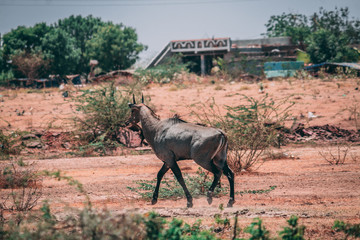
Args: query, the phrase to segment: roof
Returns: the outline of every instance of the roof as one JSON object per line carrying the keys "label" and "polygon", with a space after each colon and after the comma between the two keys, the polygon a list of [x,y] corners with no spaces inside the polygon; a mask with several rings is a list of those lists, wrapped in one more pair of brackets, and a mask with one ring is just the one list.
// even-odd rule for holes
{"label": "roof", "polygon": [[170,43],[167,43],[163,49],[150,61],[146,67],[146,69],[148,68],[157,66],[160,61],[165,58],[165,56],[169,54],[170,50]]}
{"label": "roof", "polygon": [[358,63],[351,63],[345,62],[339,63],[323,62],[324,63],[314,64],[306,67],[303,69],[310,71],[308,70],[313,70],[327,65],[334,66],[348,67],[353,69],[360,70],[360,64]]}
{"label": "roof", "polygon": [[254,39],[234,40],[232,42],[234,46],[234,47],[241,48],[245,48],[258,47],[271,45],[272,46],[286,46],[293,45],[290,37],[273,37],[271,38],[264,38]]}
{"label": "roof", "polygon": [[239,49],[250,53],[255,52],[259,52],[261,55],[264,47],[266,49],[270,46],[269,51],[271,51],[274,46],[278,47],[279,51],[283,51],[287,52],[286,47],[291,46],[291,47],[295,46],[291,43],[291,37],[285,37],[263,38],[256,39],[238,40],[233,41],[228,37],[224,37],[222,38],[209,38],[199,39],[177,40],[173,40],[166,44],[162,50],[150,61],[146,68],[154,67],[158,65],[162,61],[169,56],[177,52],[191,54],[203,54],[216,52],[220,53],[224,53]]}
{"label": "roof", "polygon": [[228,36],[227,38],[211,38],[203,39],[181,40],[175,40],[170,42],[171,53],[172,52],[179,52],[183,53],[188,52],[192,53],[205,52],[212,52],[225,51],[229,52],[231,48],[231,40]]}

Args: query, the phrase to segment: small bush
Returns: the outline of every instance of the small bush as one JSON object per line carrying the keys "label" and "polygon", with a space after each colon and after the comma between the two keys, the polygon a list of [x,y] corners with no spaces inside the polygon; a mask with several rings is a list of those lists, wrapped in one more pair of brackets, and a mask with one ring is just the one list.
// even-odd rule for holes
{"label": "small bush", "polygon": [[258,162],[260,156],[265,150],[274,145],[279,146],[281,137],[278,130],[283,126],[285,120],[290,116],[289,112],[294,103],[288,101],[289,97],[281,99],[276,102],[272,99],[269,99],[267,93],[259,101],[251,97],[243,96],[248,103],[233,107],[226,106],[227,113],[225,116],[221,115],[219,106],[217,106],[213,100],[208,105],[202,104],[203,113],[192,111],[200,120],[204,124],[219,128],[225,131],[227,135],[229,143],[228,161],[231,168],[236,172],[243,170],[249,170],[254,164]]}
{"label": "small bush", "polygon": [[8,134],[4,133],[0,128],[0,159],[8,159],[9,157],[9,155],[13,155],[17,154],[21,151],[22,147],[22,146],[20,143],[20,136],[21,134],[17,131]]}
{"label": "small bush", "polygon": [[5,210],[18,211],[22,211],[26,212],[30,210],[37,205],[37,202],[42,195],[42,184],[41,186],[42,178],[38,174],[33,165],[24,165],[19,162],[17,164],[13,163],[7,164],[2,164],[0,171],[0,188],[3,193],[0,199],[0,209]]}
{"label": "small bush", "polygon": [[348,155],[351,151],[351,145],[347,143],[337,142],[336,142],[325,148],[324,148],[317,153],[327,162],[331,165],[339,165],[344,164],[346,160]]}
{"label": "small bush", "polygon": [[76,106],[76,110],[82,113],[82,117],[78,116],[75,120],[77,126],[82,135],[84,141],[91,144],[82,147],[86,149],[89,148],[105,153],[107,149],[114,149],[118,144],[117,139],[122,127],[125,127],[130,115],[130,110],[128,104],[133,93],[138,94],[137,89],[130,89],[122,91],[117,89],[114,82],[96,89],[83,90],[81,95],[75,98]]}
{"label": "small bush", "polygon": [[345,107],[344,111],[348,112],[349,114],[348,120],[354,122],[355,128],[358,132],[360,127],[359,125],[360,113],[360,107],[356,99],[355,98],[353,102],[352,100],[352,103]]}

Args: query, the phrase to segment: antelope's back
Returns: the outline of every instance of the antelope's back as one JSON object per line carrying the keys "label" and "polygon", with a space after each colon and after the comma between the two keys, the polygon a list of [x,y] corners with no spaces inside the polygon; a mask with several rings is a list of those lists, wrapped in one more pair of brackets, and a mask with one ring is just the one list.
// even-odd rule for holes
{"label": "antelope's back", "polygon": [[167,151],[171,151],[175,156],[177,160],[186,159],[211,158],[211,155],[215,152],[219,145],[223,134],[219,129],[208,127],[198,125],[181,121],[175,123],[169,119],[168,120],[164,120],[160,129],[161,129],[155,137],[155,141],[156,147],[155,152],[160,151],[166,152]]}

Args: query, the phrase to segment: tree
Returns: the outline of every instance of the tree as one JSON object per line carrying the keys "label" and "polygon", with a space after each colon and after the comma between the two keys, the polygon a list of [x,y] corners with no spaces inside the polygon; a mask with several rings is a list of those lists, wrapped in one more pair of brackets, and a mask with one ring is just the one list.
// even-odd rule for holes
{"label": "tree", "polygon": [[271,16],[267,24],[265,24],[267,31],[265,35],[270,37],[285,36],[290,36],[295,44],[299,44],[300,48],[308,52],[312,61],[316,63],[327,61],[357,61],[359,58],[358,53],[349,46],[352,44],[360,44],[360,20],[350,19],[348,8],[337,8],[333,11],[328,11],[322,8],[320,8],[319,12],[312,15],[309,18],[301,14],[284,14]]}
{"label": "tree", "polygon": [[99,61],[99,67],[106,71],[114,70],[119,69],[125,69],[129,67],[136,62],[139,53],[147,47],[137,42],[137,35],[134,29],[130,27],[125,27],[122,25],[116,25],[110,24],[99,28],[97,32],[92,39],[88,41],[86,46],[88,51],[88,56]]}
{"label": "tree", "polygon": [[[6,70],[6,64],[3,53],[3,49],[1,48],[1,44],[0,47],[0,74],[4,71]],[[1,43],[1,33],[0,35],[0,45]]]}
{"label": "tree", "polygon": [[348,39],[350,44],[356,44],[360,43],[360,20],[350,19],[350,13],[348,8],[340,8],[340,10],[336,6],[334,11],[328,11],[323,8],[320,8],[319,13],[314,13],[311,17],[311,26],[313,33],[320,29],[327,29],[332,33],[336,35],[344,34]]}
{"label": "tree", "polygon": [[352,49],[349,45],[350,41],[346,34],[340,33],[340,35],[336,35],[329,30],[325,29],[320,29],[313,33],[308,40],[308,44],[307,51],[310,56],[311,62],[315,63],[328,62],[353,62],[357,61],[359,57],[357,52]]}
{"label": "tree", "polygon": [[32,81],[43,73],[46,69],[48,65],[48,63],[44,58],[40,52],[38,53],[29,53],[25,51],[20,51],[12,56],[12,65],[14,65],[16,69],[29,79],[26,84],[32,84]]}
{"label": "tree", "polygon": [[93,38],[94,34],[97,32],[98,28],[107,24],[103,22],[100,18],[96,18],[90,15],[85,18],[79,15],[77,16],[72,15],[69,17],[58,21],[56,26],[61,29],[68,33],[74,40],[75,47],[79,49],[80,53],[80,58],[78,63],[77,63],[75,71],[79,73],[84,73],[89,71],[89,63],[90,59],[86,54],[86,42]]}
{"label": "tree", "polygon": [[99,18],[95,18],[90,15],[84,18],[80,16],[71,16],[60,21],[56,24],[49,26],[44,23],[39,23],[31,27],[20,26],[3,35],[3,44],[0,48],[0,69],[10,70],[8,64],[11,59],[20,52],[25,52],[30,56],[34,55],[43,56],[45,60],[49,62],[48,73],[58,74],[85,73],[89,71],[89,62],[91,58],[98,59],[105,70],[123,68],[127,68],[135,62],[139,53],[144,49],[143,45],[137,42],[137,34],[133,28],[116,25],[110,22],[104,22]]}
{"label": "tree", "polygon": [[269,37],[291,36],[293,42],[299,45],[301,49],[305,50],[305,42],[306,38],[310,35],[311,31],[308,25],[308,18],[304,15],[300,14],[296,14],[288,13],[290,14],[282,13],[282,15],[275,15],[271,16],[267,23],[265,25],[267,29],[266,35]]}
{"label": "tree", "polygon": [[68,74],[72,74],[76,73],[76,67],[80,58],[80,53],[79,49],[75,47],[75,39],[71,37],[68,33],[63,30],[58,28],[54,28],[46,34],[42,39],[41,51],[44,53],[45,59],[49,60],[50,64],[50,73],[63,75]]}
{"label": "tree", "polygon": [[40,23],[32,27],[19,26],[15,29],[12,30],[8,33],[4,34],[3,39],[3,49],[5,58],[8,60],[12,57],[10,56],[14,54],[18,51],[25,51],[29,54],[31,52],[41,45],[41,39],[51,28],[44,23]]}

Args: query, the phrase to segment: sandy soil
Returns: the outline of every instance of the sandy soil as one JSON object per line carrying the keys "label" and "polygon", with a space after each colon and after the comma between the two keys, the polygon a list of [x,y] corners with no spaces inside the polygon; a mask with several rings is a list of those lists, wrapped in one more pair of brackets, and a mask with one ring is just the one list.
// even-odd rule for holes
{"label": "sandy soil", "polygon": [[[275,190],[265,194],[251,194],[237,195],[235,204],[233,208],[227,208],[222,212],[218,209],[220,204],[226,205],[229,196],[215,198],[213,204],[207,205],[206,196],[194,199],[194,208],[186,209],[186,198],[174,200],[160,199],[156,205],[151,205],[149,201],[141,199],[137,193],[130,191],[127,187],[136,187],[136,180],[153,180],[163,164],[152,154],[144,155],[62,159],[36,160],[35,162],[40,169],[55,170],[60,170],[65,174],[73,177],[83,183],[84,187],[94,206],[108,209],[116,213],[133,212],[145,213],[149,211],[155,211],[165,217],[180,217],[191,223],[199,218],[209,225],[214,224],[213,215],[220,212],[225,217],[233,217],[236,211],[240,213],[239,224],[243,230],[256,217],[262,218],[266,227],[274,233],[286,225],[286,221],[292,214],[300,217],[300,223],[307,226],[306,236],[312,239],[318,238],[327,239],[336,237],[331,229],[335,219],[353,223],[360,223],[360,166],[359,161],[348,160],[345,165],[331,166],[318,155],[321,148],[311,147],[286,147],[281,150],[295,157],[290,159],[268,160],[259,166],[256,170],[236,176],[235,191],[267,189],[271,186],[277,186]],[[43,199],[49,199],[55,212],[61,212],[64,205],[81,206],[85,198],[65,182],[53,180],[47,180],[43,182],[44,192]],[[198,167],[193,161],[183,161],[179,164],[184,173],[194,174]],[[353,153],[360,154],[360,147],[353,147]],[[172,173],[168,172],[165,177],[173,179]],[[223,176],[222,184],[227,185],[227,180]]]}
{"label": "sandy soil", "polygon": [[[197,120],[190,114],[193,109],[198,110],[201,103],[206,103],[214,99],[216,104],[220,106],[236,106],[242,103],[247,103],[243,96],[244,95],[259,99],[263,98],[265,94],[277,101],[288,98],[288,102],[296,102],[292,109],[292,114],[302,123],[314,125],[330,124],[347,129],[355,129],[355,122],[349,118],[354,107],[360,103],[360,93],[357,89],[359,82],[355,79],[325,81],[316,79],[310,80],[293,80],[263,81],[264,93],[259,94],[259,83],[233,83],[217,82],[213,84],[209,83],[209,79],[204,79],[208,83],[199,84],[193,83],[158,85],[150,85],[143,92],[146,98],[150,100],[150,104],[161,118],[170,117],[177,113],[187,120]],[[72,128],[75,107],[70,98],[63,98],[62,92],[57,89],[34,90],[30,89],[22,89],[20,90],[6,90],[0,91],[0,111],[1,115],[0,124],[2,128],[10,126],[11,129],[29,130],[34,129],[57,129],[66,131]],[[72,96],[80,95],[79,89],[69,88]],[[314,113],[317,117],[310,120],[307,119],[308,112]],[[23,115],[18,117],[18,111]],[[191,107],[194,103],[199,105]]]}
{"label": "sandy soil", "polygon": [[[348,158],[344,165],[331,166],[318,154],[322,147],[313,145],[285,146],[281,150],[294,158],[266,161],[251,172],[245,172],[236,177],[236,191],[266,189],[270,186],[277,186],[275,190],[265,194],[253,194],[237,195],[234,208],[227,208],[222,212],[223,216],[231,217],[239,211],[239,224],[242,229],[256,217],[262,218],[266,227],[274,234],[286,225],[286,220],[293,214],[300,217],[300,224],[306,225],[306,237],[312,239],[333,239],[339,236],[330,229],[336,219],[354,223],[360,223],[360,146],[352,146],[352,158]],[[208,205],[205,197],[194,199],[194,208],[186,209],[186,198],[173,200],[161,199],[154,206],[148,201],[142,200],[136,193],[129,190],[128,186],[135,187],[137,180],[153,180],[162,164],[153,154],[142,155],[32,160],[39,169],[59,170],[81,182],[94,205],[100,208],[106,208],[117,213],[132,211],[143,213],[154,210],[166,217],[180,217],[191,223],[200,218],[209,226],[214,223],[213,215],[220,212],[219,205],[228,203],[228,196],[214,199],[213,205]],[[331,81],[311,80],[284,80],[282,81],[267,81],[263,83],[265,91],[271,97],[277,99],[287,97],[296,102],[291,113],[306,125],[319,125],[330,124],[354,130],[357,122],[349,119],[352,109],[358,104],[360,97],[356,80]],[[49,129],[60,131],[72,130],[73,104],[68,98],[64,99],[58,89],[47,89],[39,91],[24,90],[4,90],[0,92],[0,127],[8,129],[36,130]],[[150,97],[152,105],[161,118],[167,118],[178,112],[185,120],[195,120],[188,105],[196,103],[204,103],[213,97],[219,106],[227,105],[233,106],[244,102],[242,94],[260,99],[265,94],[259,94],[259,84],[234,83],[232,84],[219,82],[215,84],[187,84],[156,86],[149,86],[144,92],[145,96]],[[47,179],[43,182],[44,192],[43,200],[48,198],[54,211],[60,213],[65,205],[79,207],[84,201],[84,197],[72,187],[61,181]],[[184,173],[194,174],[198,167],[193,161],[183,161],[179,164]],[[307,119],[308,112],[312,112],[319,117],[311,120]],[[166,177],[171,178],[172,172],[167,172]],[[221,182],[226,185],[227,181],[224,177]],[[16,114],[24,111],[23,115]]]}

